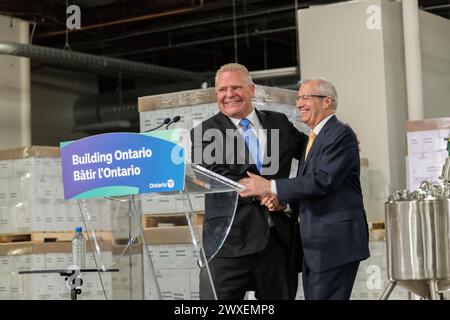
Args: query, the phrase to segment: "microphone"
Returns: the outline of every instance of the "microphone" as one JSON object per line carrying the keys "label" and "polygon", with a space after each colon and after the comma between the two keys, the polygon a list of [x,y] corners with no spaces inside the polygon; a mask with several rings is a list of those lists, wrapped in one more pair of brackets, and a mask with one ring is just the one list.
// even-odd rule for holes
{"label": "microphone", "polygon": [[148,130],[143,131],[142,133],[153,131],[157,129],[166,124],[170,124],[171,120],[170,118],[165,118],[163,122],[164,123],[162,123],[156,127]]}
{"label": "microphone", "polygon": [[171,121],[169,122],[171,123],[168,123],[165,129],[167,130],[170,125],[179,121],[181,118],[178,114],[177,116],[173,117]]}

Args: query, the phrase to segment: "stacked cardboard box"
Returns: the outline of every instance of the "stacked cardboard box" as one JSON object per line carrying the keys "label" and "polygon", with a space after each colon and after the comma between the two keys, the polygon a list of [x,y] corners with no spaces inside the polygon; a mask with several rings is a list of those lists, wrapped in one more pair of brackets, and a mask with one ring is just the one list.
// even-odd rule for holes
{"label": "stacked cardboard box", "polygon": [[[19,274],[20,271],[51,270],[64,270],[72,264],[71,242],[35,243],[27,242],[29,243],[14,243],[0,244],[0,299],[4,299],[19,300],[23,299],[30,300],[59,300],[70,299],[70,291],[63,276],[58,273]],[[105,295],[98,274],[94,273],[82,273],[83,284],[81,288],[82,292],[78,299],[105,299]],[[103,253],[103,259],[107,264],[111,264],[111,244],[103,241],[99,243]],[[102,273],[103,286],[107,297],[111,299],[111,273]],[[86,256],[86,268],[95,268],[94,259],[89,249]]]}
{"label": "stacked cardboard box", "polygon": [[[139,97],[139,107],[141,132],[155,127],[163,122],[166,117],[172,118],[177,115],[181,117],[179,122],[172,125],[171,128],[180,128],[189,130],[215,114],[219,111],[217,106],[214,88],[192,90],[158,95]],[[296,91],[257,85],[256,88],[255,96],[252,102],[255,108],[262,110],[271,110],[284,113],[291,121],[302,130],[307,130],[304,124],[300,123],[298,115],[295,106]]]}
{"label": "stacked cardboard box", "polygon": [[[162,297],[165,301],[174,299],[178,300],[195,299],[199,299],[199,268],[197,264],[197,252],[192,243],[190,234],[186,227],[161,227],[146,230],[146,240],[155,270],[157,280],[160,287]],[[145,299],[157,299],[154,281],[151,271],[151,267],[148,259],[144,259],[145,295]]]}
{"label": "stacked cardboard box", "polygon": [[118,268],[120,272],[115,272],[111,274],[113,299],[118,300],[142,300],[144,297],[144,287],[143,264],[143,249],[142,244],[134,244],[128,248],[124,245],[119,245],[115,244],[112,246],[113,268]]}
{"label": "stacked cardboard box", "polygon": [[[77,226],[83,225],[77,201],[64,201],[61,168],[61,164],[59,156],[59,148],[53,147],[43,147],[33,146],[30,147],[4,150],[0,151],[0,233],[36,232],[51,231],[71,231]],[[91,221],[95,230],[111,230],[108,203],[102,200],[91,200],[90,205],[92,217]]]}
{"label": "stacked cardboard box", "polygon": [[[63,278],[57,273],[49,273],[18,275],[18,271],[60,269],[65,269],[72,264],[71,233],[64,233],[84,224],[80,214],[80,208],[77,202],[64,200],[62,180],[61,163],[59,156],[59,148],[32,146],[28,147],[0,151],[0,234],[4,243],[0,244],[0,299],[70,299],[70,293]],[[89,211],[90,218],[88,222],[95,230],[110,231],[112,205],[110,201],[102,199],[88,199],[85,203]],[[83,275],[83,283],[81,299],[105,299],[98,273],[87,273]],[[32,241],[41,234],[44,238],[56,234],[57,243],[35,242],[13,242],[21,234],[28,235]],[[101,273],[108,299],[111,299],[111,273]],[[103,253],[102,258],[105,265],[111,265],[111,244]],[[86,258],[88,267],[96,268],[92,254],[88,254]]]}
{"label": "stacked cardboard box", "polygon": [[448,155],[446,138],[450,138],[450,118],[438,118],[434,119],[430,119],[414,121],[407,121],[405,126],[407,139],[407,182],[409,190],[414,190],[419,188],[422,181],[427,179],[436,184],[441,184],[442,182],[439,178],[442,172],[442,168]]}

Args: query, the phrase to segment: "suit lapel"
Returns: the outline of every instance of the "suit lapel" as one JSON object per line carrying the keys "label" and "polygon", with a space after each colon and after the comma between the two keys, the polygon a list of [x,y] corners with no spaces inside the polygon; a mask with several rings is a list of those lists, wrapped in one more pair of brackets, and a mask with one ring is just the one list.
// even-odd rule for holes
{"label": "suit lapel", "polygon": [[270,119],[268,119],[266,112],[255,109],[256,114],[261,124],[264,129],[269,129],[270,127]]}
{"label": "suit lapel", "polygon": [[303,163],[301,172],[304,173],[308,165],[310,160],[315,153],[319,150],[320,150],[321,145],[327,138],[327,132],[331,127],[337,120],[336,116],[332,116],[326,123],[319,133],[314,141],[313,145],[312,145],[307,157],[306,160],[302,160],[302,164]]}
{"label": "suit lapel", "polygon": [[229,118],[220,112],[214,116],[216,121],[219,125],[218,127],[223,130],[224,134],[226,129],[230,129],[235,130],[237,129],[234,125]]}
{"label": "suit lapel", "polygon": [[263,154],[264,154],[263,164],[266,163],[267,159],[266,158],[272,156],[269,153],[271,149],[271,142],[272,144],[271,137],[271,129],[273,129],[273,121],[270,121],[269,116],[268,118],[266,112],[255,109],[258,118],[261,124],[262,128],[266,130],[266,142],[265,149]]}

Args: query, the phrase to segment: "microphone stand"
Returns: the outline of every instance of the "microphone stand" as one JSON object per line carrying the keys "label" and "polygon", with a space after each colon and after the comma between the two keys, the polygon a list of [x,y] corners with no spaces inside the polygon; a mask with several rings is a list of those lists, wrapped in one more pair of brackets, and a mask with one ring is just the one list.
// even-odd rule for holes
{"label": "microphone stand", "polygon": [[164,119],[163,123],[162,123],[156,127],[148,130],[143,131],[142,133],[150,132],[158,129],[164,125],[167,124],[167,125],[171,124],[171,121],[173,121],[169,118],[165,118],[167,119]]}

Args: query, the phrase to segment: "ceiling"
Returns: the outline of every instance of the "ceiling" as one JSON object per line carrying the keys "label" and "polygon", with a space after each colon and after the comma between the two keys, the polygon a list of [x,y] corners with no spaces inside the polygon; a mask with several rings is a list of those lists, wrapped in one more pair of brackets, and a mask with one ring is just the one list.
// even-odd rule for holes
{"label": "ceiling", "polygon": [[[313,1],[289,0],[91,0],[0,0],[0,14],[17,17],[30,22],[31,44],[61,49],[65,48],[74,51],[179,69],[204,74],[210,86],[216,69],[225,63],[237,61],[247,66],[250,71],[298,66],[297,41],[295,11],[313,5],[334,3],[343,1],[317,0]],[[138,131],[139,119],[136,104],[137,96],[155,94],[199,88],[201,82],[182,79],[171,79],[163,74],[146,76],[143,80],[136,76],[130,77],[115,74],[111,75],[98,74],[98,98],[77,101],[74,106],[75,131],[100,132],[111,130],[124,130],[123,126],[107,119],[130,121],[129,130]],[[420,8],[450,19],[450,0],[419,0]],[[66,32],[66,7],[73,3],[81,8],[81,30]],[[284,77],[259,79],[255,83],[272,86],[294,88],[299,76],[292,67],[295,71]],[[46,64],[32,60],[32,74],[41,69],[45,70]]]}
{"label": "ceiling", "polygon": [[[284,67],[297,66],[295,9],[312,5],[339,2],[323,0],[310,1],[280,0],[172,0],[157,1],[148,0],[2,0],[0,4],[0,14],[13,16],[33,22],[31,28],[33,44],[63,49],[66,43],[66,3],[79,5],[81,12],[81,29],[68,34],[68,43],[73,51],[76,51],[178,68],[196,72],[213,71],[226,62],[237,61],[246,65],[251,70],[261,70]],[[445,18],[450,18],[450,0],[420,0],[420,7]]]}

